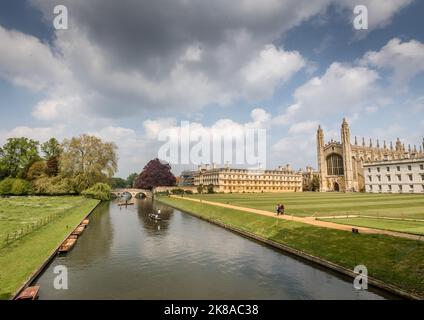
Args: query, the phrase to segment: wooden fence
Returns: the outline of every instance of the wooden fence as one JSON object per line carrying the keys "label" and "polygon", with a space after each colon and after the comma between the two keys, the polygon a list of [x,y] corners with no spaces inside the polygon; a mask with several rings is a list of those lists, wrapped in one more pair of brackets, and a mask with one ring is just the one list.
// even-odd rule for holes
{"label": "wooden fence", "polygon": [[59,217],[62,213],[56,212],[47,216],[40,218],[33,222],[25,225],[21,228],[11,232],[7,233],[0,241],[0,248],[3,248],[9,245],[15,241],[35,231],[51,222]]}

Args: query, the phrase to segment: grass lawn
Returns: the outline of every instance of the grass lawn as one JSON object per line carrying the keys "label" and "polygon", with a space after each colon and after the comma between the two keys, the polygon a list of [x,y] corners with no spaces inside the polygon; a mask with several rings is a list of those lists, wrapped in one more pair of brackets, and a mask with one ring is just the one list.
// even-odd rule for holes
{"label": "grass lawn", "polygon": [[358,226],[387,230],[415,234],[420,235],[424,235],[424,222],[418,221],[400,220],[376,218],[356,217],[354,218],[318,219],[320,220],[343,224]]}
{"label": "grass lawn", "polygon": [[[84,197],[17,197],[15,198],[0,198],[0,240],[0,275],[0,299],[8,299],[44,261],[54,249],[64,238],[81,220],[85,216],[98,204],[97,200],[82,198]],[[47,224],[35,230],[23,237],[7,245],[3,241],[7,233],[13,232],[36,221],[36,220],[50,215],[55,212],[59,213],[58,217]]]}
{"label": "grass lawn", "polygon": [[357,265],[362,264],[367,267],[370,276],[392,284],[419,295],[424,296],[424,242],[391,237],[383,235],[367,235],[363,234],[357,235],[343,231],[318,227],[296,222],[284,220],[278,220],[274,218],[236,210],[179,199],[167,197],[159,197],[158,200],[167,204],[188,212],[248,231],[332,262],[352,270]]}
{"label": "grass lawn", "polygon": [[271,211],[275,212],[275,206],[279,203],[283,203],[288,214],[299,216],[311,216],[316,213],[319,216],[346,215],[363,215],[392,217],[424,219],[424,195],[415,194],[377,194],[355,193],[324,193],[304,192],[302,193],[260,193],[254,194],[250,193],[232,194],[212,194],[190,195],[190,197],[231,204],[241,206]]}

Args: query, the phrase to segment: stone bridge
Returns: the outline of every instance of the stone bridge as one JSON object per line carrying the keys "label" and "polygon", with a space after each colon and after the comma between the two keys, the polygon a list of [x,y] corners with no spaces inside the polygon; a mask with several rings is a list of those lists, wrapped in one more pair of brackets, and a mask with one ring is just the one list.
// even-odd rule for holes
{"label": "stone bridge", "polygon": [[111,191],[111,195],[118,197],[125,193],[130,193],[133,198],[140,197],[140,196],[144,197],[148,197],[151,198],[152,196],[152,192],[149,190],[142,189],[128,188],[125,188],[121,189],[115,189]]}

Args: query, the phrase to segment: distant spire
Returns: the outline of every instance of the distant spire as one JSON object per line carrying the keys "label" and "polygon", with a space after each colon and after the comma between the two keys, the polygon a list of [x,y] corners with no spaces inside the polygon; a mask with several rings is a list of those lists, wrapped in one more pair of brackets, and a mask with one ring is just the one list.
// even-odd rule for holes
{"label": "distant spire", "polygon": [[417,148],[415,144],[414,143],[414,147],[413,152],[416,153],[417,153]]}
{"label": "distant spire", "polygon": [[379,148],[380,147],[379,140],[378,138],[377,140],[377,148]]}
{"label": "distant spire", "polygon": [[362,146],[365,147],[365,139],[363,136],[362,141]]}
{"label": "distant spire", "polygon": [[372,147],[372,139],[370,138],[369,148],[370,147]]}
{"label": "distant spire", "polygon": [[355,145],[357,145],[357,137],[355,135]]}
{"label": "distant spire", "polygon": [[384,149],[387,149],[386,141],[384,139],[384,146],[383,144]]}
{"label": "distant spire", "polygon": [[402,145],[400,141],[399,136],[396,141],[396,151],[401,151],[402,149]]}
{"label": "distant spire", "polygon": [[390,141],[390,149],[393,150],[393,143],[394,142]]}
{"label": "distant spire", "polygon": [[408,144],[408,152],[411,152],[411,146],[412,145]]}

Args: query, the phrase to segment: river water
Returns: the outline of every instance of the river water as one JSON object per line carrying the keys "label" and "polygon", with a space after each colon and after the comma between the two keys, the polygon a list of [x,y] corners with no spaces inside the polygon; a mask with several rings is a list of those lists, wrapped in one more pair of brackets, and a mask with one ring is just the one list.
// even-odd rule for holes
{"label": "river water", "polygon": [[[146,199],[141,200],[137,199],[135,205],[120,208],[116,202],[104,203],[97,208],[90,218],[90,224],[78,241],[73,250],[64,256],[57,256],[36,281],[36,284],[41,286],[40,299],[384,299],[393,297],[379,290],[358,291],[353,288],[352,280],[310,264],[252,240],[243,237],[162,204]],[[68,274],[68,290],[58,290],[54,288],[54,268],[59,265],[67,266]],[[159,222],[151,220],[147,214],[160,209],[165,220]]]}

